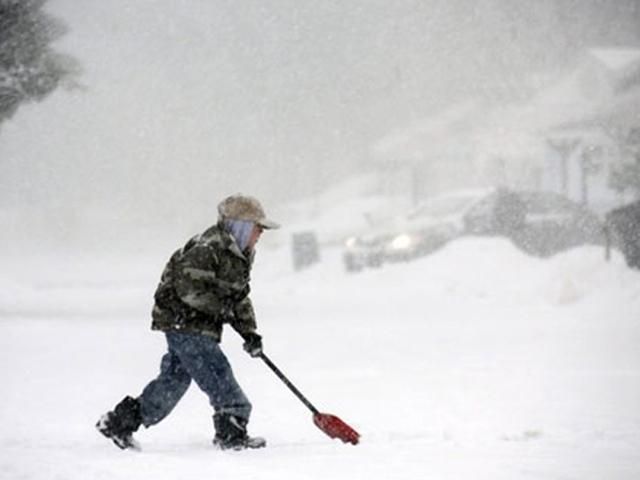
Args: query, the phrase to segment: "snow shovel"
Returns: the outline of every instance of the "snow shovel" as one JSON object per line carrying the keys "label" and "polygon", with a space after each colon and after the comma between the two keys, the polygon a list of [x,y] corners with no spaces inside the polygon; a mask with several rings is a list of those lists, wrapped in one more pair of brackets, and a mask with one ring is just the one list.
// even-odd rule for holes
{"label": "snow shovel", "polygon": [[336,416],[329,414],[319,412],[309,401],[288,379],[268,357],[263,352],[258,355],[266,364],[313,414],[313,421],[316,426],[331,438],[338,438],[343,442],[355,445],[359,443],[359,433]]}

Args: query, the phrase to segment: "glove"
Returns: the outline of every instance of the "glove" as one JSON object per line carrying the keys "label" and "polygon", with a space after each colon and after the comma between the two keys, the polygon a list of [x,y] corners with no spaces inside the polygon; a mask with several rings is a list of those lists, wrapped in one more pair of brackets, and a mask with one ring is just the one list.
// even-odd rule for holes
{"label": "glove", "polygon": [[258,357],[263,353],[262,344],[262,337],[258,334],[254,332],[250,332],[243,335],[245,341],[243,345],[244,350],[252,357]]}

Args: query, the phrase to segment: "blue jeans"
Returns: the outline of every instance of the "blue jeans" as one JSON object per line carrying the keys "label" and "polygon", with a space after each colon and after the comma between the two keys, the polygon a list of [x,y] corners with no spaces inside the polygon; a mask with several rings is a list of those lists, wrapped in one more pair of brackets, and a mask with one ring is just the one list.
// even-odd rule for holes
{"label": "blue jeans", "polygon": [[168,332],[166,336],[169,351],[162,357],[159,376],[147,385],[139,398],[143,425],[148,427],[159,422],[167,416],[186,392],[193,379],[202,391],[207,394],[210,403],[216,413],[229,414],[248,420],[251,412],[251,405],[235,379],[230,365],[216,340],[207,336],[195,334]]}

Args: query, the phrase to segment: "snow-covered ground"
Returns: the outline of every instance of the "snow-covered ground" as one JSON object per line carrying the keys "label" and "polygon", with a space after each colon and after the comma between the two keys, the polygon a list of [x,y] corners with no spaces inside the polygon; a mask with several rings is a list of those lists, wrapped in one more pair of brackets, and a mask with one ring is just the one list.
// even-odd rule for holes
{"label": "snow-covered ground", "polygon": [[253,296],[267,352],[321,411],[336,414],[362,433],[361,445],[350,446],[328,438],[312,424],[311,415],[261,362],[246,356],[236,335],[228,330],[223,342],[238,378],[255,406],[250,432],[266,436],[270,446],[259,451],[221,452],[211,447],[211,412],[205,397],[194,385],[166,422],[137,434],[143,452],[121,452],[92,427],[99,416],[127,394],[136,395],[156,373],[164,346],[162,334],[149,332],[151,297],[168,252],[131,257],[61,256],[4,259],[0,279],[0,479],[79,479],[349,479],[640,479],[640,273],[629,270],[618,254],[605,263],[601,248],[579,248],[545,260],[525,256],[505,240],[468,238],[456,241],[435,254],[415,262],[349,275],[343,271],[337,247],[324,248],[321,263],[301,273],[292,272],[288,249],[263,245],[254,267]]}

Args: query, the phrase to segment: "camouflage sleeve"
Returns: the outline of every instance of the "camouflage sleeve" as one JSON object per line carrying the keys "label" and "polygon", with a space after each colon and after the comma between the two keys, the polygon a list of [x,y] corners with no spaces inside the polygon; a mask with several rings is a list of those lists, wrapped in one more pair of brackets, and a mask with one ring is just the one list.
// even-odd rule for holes
{"label": "camouflage sleeve", "polygon": [[235,305],[234,310],[234,317],[231,324],[234,329],[241,334],[247,333],[255,331],[257,327],[256,323],[255,314],[251,300],[249,296],[245,296],[242,300]]}

